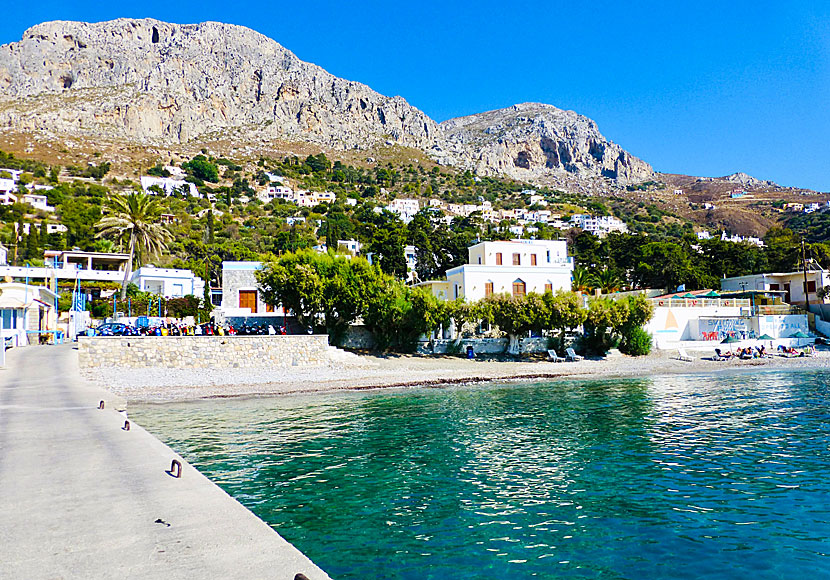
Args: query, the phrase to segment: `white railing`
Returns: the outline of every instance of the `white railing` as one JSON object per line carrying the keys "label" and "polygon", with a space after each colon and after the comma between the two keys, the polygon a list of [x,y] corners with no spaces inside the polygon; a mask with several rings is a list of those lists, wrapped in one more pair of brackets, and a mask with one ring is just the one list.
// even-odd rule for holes
{"label": "white railing", "polygon": [[691,299],[692,298],[678,299],[674,298],[670,299],[657,297],[648,300],[656,307],[665,307],[680,308],[684,307],[697,308],[701,308],[706,307],[710,308],[733,307],[749,308],[752,302],[748,299],[701,298]]}

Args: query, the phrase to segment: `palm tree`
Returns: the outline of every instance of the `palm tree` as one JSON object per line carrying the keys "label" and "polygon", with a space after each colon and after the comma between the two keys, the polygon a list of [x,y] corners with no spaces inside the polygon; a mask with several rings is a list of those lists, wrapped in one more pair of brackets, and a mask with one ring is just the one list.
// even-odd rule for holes
{"label": "palm tree", "polygon": [[579,267],[575,267],[572,273],[572,290],[580,293],[589,291],[594,282],[593,277],[586,269]]}
{"label": "palm tree", "polygon": [[623,283],[623,282],[619,276],[615,271],[605,267],[596,277],[597,286],[601,289],[603,293],[608,294],[619,290]]}
{"label": "palm tree", "polygon": [[95,225],[99,231],[96,237],[112,235],[121,240],[129,235],[129,255],[121,292],[121,300],[125,298],[134,258],[138,264],[159,254],[167,249],[167,243],[173,236],[160,224],[154,222],[162,212],[159,198],[140,192],[125,195],[114,194],[109,197],[105,205],[109,212]]}

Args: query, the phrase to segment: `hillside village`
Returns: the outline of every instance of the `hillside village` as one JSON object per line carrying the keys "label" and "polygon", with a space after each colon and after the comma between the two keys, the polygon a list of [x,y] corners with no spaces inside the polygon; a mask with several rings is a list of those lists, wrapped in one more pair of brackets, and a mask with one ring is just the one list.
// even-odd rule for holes
{"label": "hillside village", "polygon": [[[374,163],[361,167],[330,160],[325,154],[236,161],[204,151],[191,156],[158,161],[130,174],[112,171],[113,164],[98,155],[81,164],[62,167],[3,153],[0,164],[3,259],[0,273],[8,280],[43,279],[58,293],[58,310],[76,307],[75,295],[84,287],[85,307],[95,319],[136,313],[177,314],[202,318],[285,312],[266,302],[263,293],[248,297],[246,287],[257,287],[256,271],[281,256],[302,250],[364,257],[381,272],[443,300],[479,300],[503,292],[514,296],[576,289],[604,294],[641,289],[702,289],[718,287],[721,278],[799,269],[799,234],[783,227],[771,228],[763,237],[713,230],[667,209],[685,194],[657,181],[629,188],[629,196],[591,197],[420,163]],[[101,236],[96,224],[107,215],[110,196],[139,192],[161,203],[157,220],[171,235],[164,254],[139,258],[128,275],[125,239]],[[819,224],[830,218],[827,201],[802,203],[791,198],[769,202],[769,212],[777,212],[782,225]],[[477,281],[476,267],[501,265],[503,259],[512,266],[531,270],[512,278]],[[822,240],[808,244],[812,267],[823,267],[830,254]],[[754,198],[754,194],[732,188],[716,204]],[[116,294],[126,278],[133,289],[125,311]],[[238,277],[244,271],[248,285],[239,286]],[[498,252],[486,244],[508,244]]]}

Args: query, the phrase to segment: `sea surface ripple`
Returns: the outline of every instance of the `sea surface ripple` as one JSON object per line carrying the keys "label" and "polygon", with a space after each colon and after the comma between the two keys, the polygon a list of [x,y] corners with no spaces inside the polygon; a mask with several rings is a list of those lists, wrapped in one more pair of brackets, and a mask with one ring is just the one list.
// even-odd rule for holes
{"label": "sea surface ripple", "polygon": [[592,578],[615,579],[830,578],[830,421],[829,372],[776,372],[670,376],[633,380],[576,381],[404,390],[141,406],[130,414],[310,557],[336,580],[375,578],[391,579]]}

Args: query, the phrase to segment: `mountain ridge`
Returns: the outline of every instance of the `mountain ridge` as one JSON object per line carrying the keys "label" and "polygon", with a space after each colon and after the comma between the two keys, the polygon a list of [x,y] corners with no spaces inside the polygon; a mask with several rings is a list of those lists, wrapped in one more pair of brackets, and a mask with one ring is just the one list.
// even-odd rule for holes
{"label": "mountain ridge", "polygon": [[[143,143],[186,143],[206,135],[223,135],[243,131],[250,139],[278,139],[311,143],[338,150],[365,149],[383,142],[421,149],[441,163],[487,175],[498,175],[570,188],[586,184],[600,189],[654,178],[653,168],[604,137],[592,119],[548,105],[524,103],[507,108],[437,123],[400,96],[386,97],[364,84],[339,78],[316,65],[302,61],[279,43],[249,28],[218,22],[179,25],[152,19],[120,19],[96,23],[57,21],[38,24],[25,31],[20,42],[0,46],[0,126],[16,130],[93,137],[118,138]],[[469,123],[462,127],[462,119],[490,122],[475,140],[471,138]],[[507,129],[500,134],[495,128],[500,124]]]}

